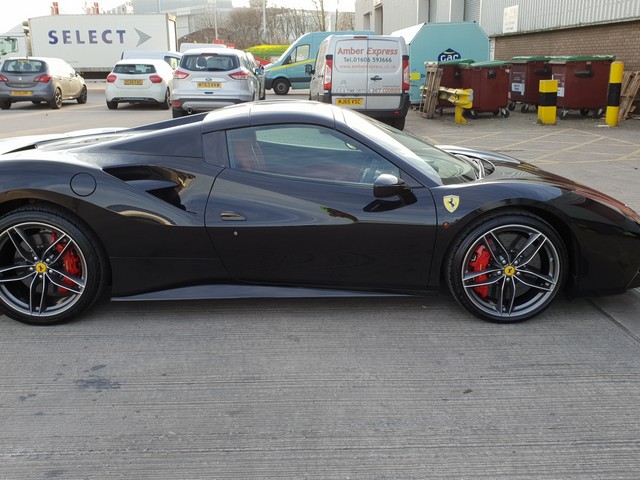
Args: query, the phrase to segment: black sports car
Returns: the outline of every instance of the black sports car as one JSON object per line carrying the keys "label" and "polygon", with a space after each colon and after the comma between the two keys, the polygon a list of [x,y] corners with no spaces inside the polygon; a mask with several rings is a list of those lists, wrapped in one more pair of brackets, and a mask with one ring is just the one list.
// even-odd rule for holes
{"label": "black sports car", "polygon": [[76,317],[99,299],[161,299],[388,294],[419,294],[446,286],[462,306],[482,319],[509,323],[530,318],[545,309],[562,289],[571,296],[621,293],[640,284],[640,217],[623,204],[599,192],[505,156],[454,147],[438,147],[350,111],[315,102],[264,102],[239,105],[200,115],[125,130],[11,143],[0,156],[0,311],[19,321],[47,325]]}

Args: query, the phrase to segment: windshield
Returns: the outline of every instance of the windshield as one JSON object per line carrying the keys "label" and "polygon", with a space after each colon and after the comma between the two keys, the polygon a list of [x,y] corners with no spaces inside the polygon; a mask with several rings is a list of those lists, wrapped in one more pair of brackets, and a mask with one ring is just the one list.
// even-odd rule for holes
{"label": "windshield", "polygon": [[[408,162],[436,182],[444,185],[469,182],[477,179],[477,168],[469,161],[453,156],[418,138],[407,132],[394,129],[380,122],[374,121],[356,112],[348,110],[344,112],[349,126],[358,130],[370,137],[375,137],[377,141],[389,150],[401,156]],[[372,135],[371,128],[378,128],[379,132]]]}
{"label": "windshield", "polygon": [[17,38],[13,37],[0,37],[0,54],[5,55],[5,54],[14,53],[18,51],[18,42]]}

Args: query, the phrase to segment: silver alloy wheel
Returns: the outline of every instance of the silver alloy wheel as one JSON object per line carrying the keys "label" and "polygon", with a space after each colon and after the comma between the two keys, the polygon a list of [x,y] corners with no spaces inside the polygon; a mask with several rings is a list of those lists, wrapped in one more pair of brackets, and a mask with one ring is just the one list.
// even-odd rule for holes
{"label": "silver alloy wheel", "polygon": [[467,250],[462,261],[461,277],[464,294],[475,307],[488,316],[508,319],[512,317],[525,317],[544,307],[556,294],[561,280],[561,268],[560,255],[553,242],[539,230],[531,226],[519,224],[508,224],[491,229],[475,240]]}
{"label": "silver alloy wheel", "polygon": [[38,222],[24,222],[10,227],[0,233],[0,297],[5,306],[21,314],[33,317],[47,317],[58,316],[71,308],[82,298],[87,280],[88,272],[86,258],[76,242],[64,231],[49,224]]}

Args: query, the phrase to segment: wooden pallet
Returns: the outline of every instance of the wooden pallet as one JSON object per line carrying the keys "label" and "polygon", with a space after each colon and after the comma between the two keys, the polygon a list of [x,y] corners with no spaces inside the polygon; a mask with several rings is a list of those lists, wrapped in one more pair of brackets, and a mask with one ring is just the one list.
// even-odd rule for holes
{"label": "wooden pallet", "polygon": [[634,113],[636,106],[634,103],[638,103],[636,99],[640,90],[640,71],[633,72],[624,72],[622,86],[620,101],[620,107],[618,117],[619,121],[625,120],[630,114]]}
{"label": "wooden pallet", "polygon": [[421,88],[421,98],[419,111],[422,118],[433,118],[438,104],[438,99],[440,83],[443,71],[443,69],[438,67],[438,62],[426,62],[425,65],[426,72],[424,82]]}

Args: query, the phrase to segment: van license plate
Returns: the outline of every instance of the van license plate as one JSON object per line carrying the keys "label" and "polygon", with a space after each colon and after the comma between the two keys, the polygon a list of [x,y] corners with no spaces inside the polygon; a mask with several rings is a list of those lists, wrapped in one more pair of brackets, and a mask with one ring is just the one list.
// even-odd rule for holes
{"label": "van license plate", "polygon": [[33,92],[31,91],[12,91],[11,95],[14,96],[29,96],[33,95]]}
{"label": "van license plate", "polygon": [[124,81],[124,85],[143,85],[143,80],[134,80],[128,79],[130,80],[125,79]]}
{"label": "van license plate", "polygon": [[344,105],[349,106],[363,106],[363,98],[340,98],[336,99],[336,105],[340,106]]}
{"label": "van license plate", "polygon": [[204,89],[209,89],[213,88],[215,89],[219,88],[222,88],[222,83],[220,82],[198,82],[197,84],[197,88]]}

